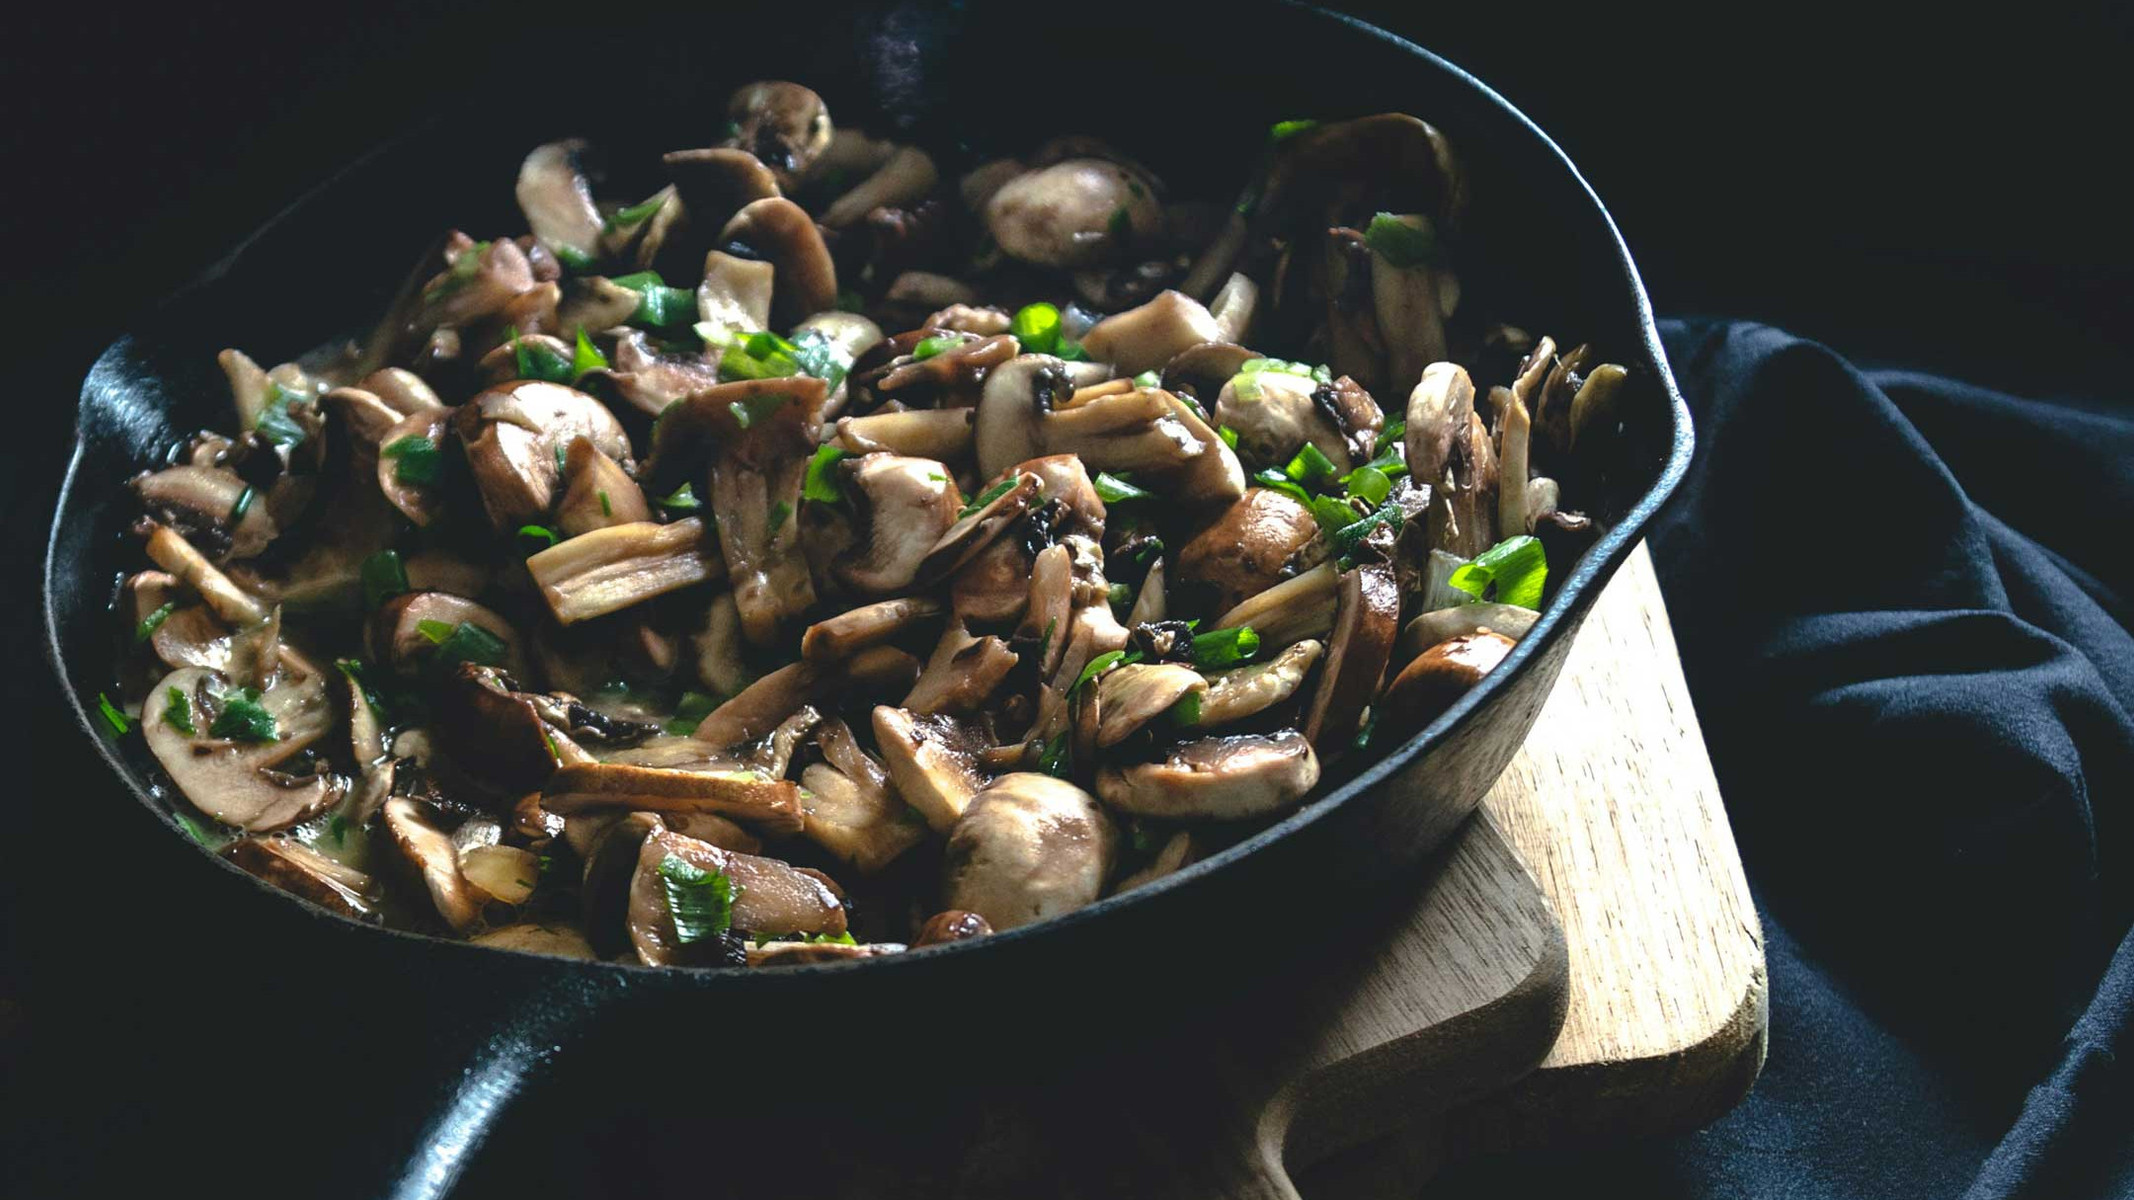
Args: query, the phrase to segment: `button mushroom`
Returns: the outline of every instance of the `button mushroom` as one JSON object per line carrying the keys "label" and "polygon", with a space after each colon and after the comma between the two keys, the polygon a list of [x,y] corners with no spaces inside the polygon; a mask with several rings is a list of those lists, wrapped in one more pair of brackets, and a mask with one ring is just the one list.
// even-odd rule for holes
{"label": "button mushroom", "polygon": [[1388,733],[1407,734],[1421,728],[1439,716],[1508,655],[1517,643],[1501,634],[1484,630],[1442,641],[1416,657],[1397,676],[1378,703],[1379,723]]}
{"label": "button mushroom", "polygon": [[806,170],[831,143],[834,128],[820,95],[805,86],[787,81],[764,81],[747,84],[735,91],[728,104],[732,143],[749,151],[787,185]]}
{"label": "button mushroom", "polygon": [[1232,340],[1203,304],[1175,290],[1165,290],[1141,306],[1113,315],[1098,323],[1083,339],[1083,348],[1094,359],[1111,362],[1122,375],[1162,368],[1180,352],[1203,342]]}
{"label": "button mushroom", "polygon": [[331,809],[345,794],[345,781],[326,773],[287,774],[278,769],[306,750],[332,726],[333,708],[318,673],[286,653],[278,676],[260,693],[241,692],[222,674],[200,668],[183,668],[163,678],[150,692],[140,723],[147,746],[192,805],[220,822],[254,833],[285,829]]}
{"label": "button mushroom", "polygon": [[1154,763],[1104,766],[1097,775],[1098,793],[1108,805],[1122,812],[1155,818],[1236,820],[1268,815],[1297,803],[1319,779],[1319,764],[1308,740],[1294,729],[1272,733],[1207,738],[1179,744]]}
{"label": "button mushroom", "polygon": [[1317,565],[1330,551],[1312,510],[1283,492],[1255,487],[1231,504],[1216,520],[1179,550],[1173,586],[1205,589],[1211,595],[1214,609],[1225,612]]}
{"label": "button mushroom", "polygon": [[378,907],[374,881],[364,872],[338,862],[287,836],[243,837],[221,851],[232,863],[270,884],[336,914],[363,920],[375,919]]}
{"label": "button mushroom", "polygon": [[466,452],[466,458],[488,514],[497,529],[508,534],[523,525],[544,520],[553,504],[562,471],[559,450],[576,437],[586,437],[603,453],[628,468],[634,464],[628,439],[617,419],[596,399],[563,385],[537,381],[522,381],[487,390],[459,409],[455,421]]}
{"label": "button mushroom", "polygon": [[1321,680],[1306,713],[1302,732],[1315,745],[1336,753],[1346,748],[1362,721],[1363,712],[1377,695],[1399,630],[1400,593],[1392,568],[1382,562],[1357,566],[1340,577],[1336,619]]}
{"label": "button mushroom", "polygon": [[759,258],[774,265],[772,316],[780,327],[789,327],[805,317],[833,307],[837,294],[836,270],[818,228],[805,211],[788,199],[774,197],[753,201],[736,213],[719,235],[722,246],[745,245]]}
{"label": "button mushroom", "polygon": [[957,521],[961,500],[944,464],[932,458],[873,453],[839,464],[844,479],[842,490],[851,503],[853,542],[834,562],[831,570],[839,582],[861,595],[881,595],[899,592],[912,584],[928,554]]}
{"label": "button mushroom", "polygon": [[591,266],[600,243],[604,226],[579,160],[588,147],[583,140],[567,140],[539,145],[523,162],[517,179],[517,199],[533,233],[540,243],[571,267]]}
{"label": "button mushroom", "polygon": [[482,897],[460,873],[457,851],[450,835],[432,821],[418,801],[398,796],[388,799],[383,809],[383,823],[393,842],[416,873],[440,916],[453,931],[465,933],[481,919]]}
{"label": "button mushroom", "polygon": [[1482,631],[1494,632],[1517,643],[1541,616],[1536,610],[1508,604],[1487,602],[1462,605],[1422,612],[1408,622],[1400,637],[1399,650],[1405,659],[1410,660],[1434,646],[1466,634]]}
{"label": "button mushroom", "polygon": [[1323,654],[1323,644],[1308,638],[1288,646],[1271,660],[1228,670],[1209,677],[1207,691],[1191,721],[1180,722],[1195,728],[1211,728],[1229,724],[1266,710],[1290,698],[1300,688],[1305,677]]}
{"label": "button mushroom", "polygon": [[1017,176],[998,188],[986,203],[984,217],[994,241],[1009,256],[1035,265],[1058,268],[1085,267],[1122,257],[1129,247],[1154,239],[1162,232],[1163,212],[1146,177],[1123,164],[1094,158],[1074,158]]}
{"label": "button mushroom", "polygon": [[527,569],[556,620],[565,625],[606,615],[688,586],[722,577],[724,565],[706,548],[707,531],[701,519],[689,518],[667,524],[641,520],[600,528],[565,539],[525,560]]}
{"label": "button mushroom", "polygon": [[995,930],[1007,930],[1083,907],[1098,898],[1117,854],[1117,830],[1092,796],[1064,780],[1036,773],[1015,773],[1003,776],[975,796],[951,831],[946,852],[944,898],[951,907],[978,914]]}
{"label": "button mushroom", "polygon": [[882,705],[874,709],[872,720],[876,741],[900,796],[918,811],[937,832],[945,833],[955,824],[981,786],[982,779],[975,760],[980,746],[971,732],[952,718],[921,715]]}

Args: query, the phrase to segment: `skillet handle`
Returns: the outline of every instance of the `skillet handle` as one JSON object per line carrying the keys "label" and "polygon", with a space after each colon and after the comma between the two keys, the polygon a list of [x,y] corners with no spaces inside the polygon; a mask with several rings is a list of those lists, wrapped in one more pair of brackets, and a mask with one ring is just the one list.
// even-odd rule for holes
{"label": "skillet handle", "polygon": [[622,994],[620,984],[595,977],[561,975],[508,995],[493,1015],[436,1030],[429,1043],[437,1049],[436,1069],[416,1069],[380,1082],[387,1097],[371,1152],[362,1156],[363,1168],[340,1173],[337,1184],[350,1200],[445,1200],[510,1104],[547,1075],[553,1063],[590,1029],[595,1017]]}

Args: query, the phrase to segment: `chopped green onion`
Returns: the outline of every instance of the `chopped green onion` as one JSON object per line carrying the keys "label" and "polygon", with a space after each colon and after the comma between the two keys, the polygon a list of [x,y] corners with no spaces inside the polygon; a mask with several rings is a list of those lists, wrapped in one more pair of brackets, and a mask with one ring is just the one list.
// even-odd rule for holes
{"label": "chopped green onion", "polygon": [[1093,481],[1094,490],[1106,504],[1150,498],[1152,494],[1134,485],[1124,478],[1100,471]]}
{"label": "chopped green onion", "polygon": [[1036,660],[1041,663],[1046,659],[1048,649],[1058,624],[1058,618],[1054,617],[1049,620],[1037,650]]}
{"label": "chopped green onion", "polygon": [[941,473],[935,472],[931,472],[926,476],[931,482],[944,483],[948,482],[948,477]]}
{"label": "chopped green onion", "polygon": [[1087,361],[1087,355],[1080,343],[1066,337],[1063,333],[1056,343],[1052,353],[1062,361]]}
{"label": "chopped green onion", "polygon": [[173,811],[171,815],[185,833],[202,847],[215,848],[221,844],[221,840],[213,836],[198,820],[183,812]]}
{"label": "chopped green onion", "polygon": [[208,730],[211,737],[254,742],[270,742],[277,739],[277,723],[275,717],[261,704],[259,690],[246,688],[224,696],[222,709]]}
{"label": "chopped green onion", "polygon": [[671,853],[662,859],[659,868],[665,899],[675,927],[677,943],[687,945],[725,933],[731,928],[732,909],[738,890],[725,873],[706,871]]}
{"label": "chopped green onion", "polygon": [[1050,354],[1061,342],[1061,310],[1043,301],[1019,306],[1013,320],[1007,321],[1007,332],[1016,334],[1016,342],[1021,342],[1023,354]]}
{"label": "chopped green onion", "polygon": [[1319,490],[1333,482],[1337,474],[1335,464],[1313,443],[1305,442],[1283,471],[1290,480],[1308,489]]}
{"label": "chopped green onion", "polygon": [[634,206],[626,207],[608,215],[603,221],[603,231],[610,233],[639,224],[656,214],[665,205],[667,197],[661,194]]}
{"label": "chopped green onion", "polygon": [[1352,748],[1359,751],[1367,750],[1374,734],[1378,720],[1378,714],[1374,707],[1369,713],[1352,742]]}
{"label": "chopped green onion", "polygon": [[665,723],[665,730],[669,735],[684,736],[691,734],[704,719],[720,706],[721,701],[718,697],[705,693],[691,690],[685,691],[678,704],[674,716]]}
{"label": "chopped green onion", "polygon": [[373,554],[366,558],[359,569],[366,608],[375,609],[387,600],[412,590],[399,552],[388,549]]}
{"label": "chopped green onion", "polygon": [[1382,504],[1390,494],[1392,485],[1389,477],[1384,472],[1367,465],[1350,472],[1345,479],[1346,492],[1350,497],[1360,499],[1374,506]]}
{"label": "chopped green onion", "polygon": [[1238,435],[1235,430],[1227,426],[1217,426],[1217,434],[1228,447],[1234,451],[1238,445]]}
{"label": "chopped green onion", "polygon": [[255,489],[248,485],[240,493],[233,505],[228,519],[232,527],[241,522],[255,501],[256,495]]}
{"label": "chopped green onion", "polygon": [[609,360],[591,341],[584,327],[579,326],[571,366],[571,378],[574,383],[592,371],[609,369]]}
{"label": "chopped green onion", "polygon": [[555,545],[559,539],[557,534],[549,528],[535,524],[527,524],[520,527],[517,531],[518,536],[522,538],[540,541],[544,548]]}
{"label": "chopped green onion", "polygon": [[791,514],[791,506],[783,501],[778,501],[772,505],[768,515],[767,532],[772,535],[776,534]]}
{"label": "chopped green onion", "polygon": [[167,699],[163,714],[164,722],[189,737],[196,736],[197,731],[191,716],[191,703],[183,689],[174,686],[167,688]]}
{"label": "chopped green onion", "polygon": [[1253,475],[1253,481],[1261,486],[1278,491],[1308,506],[1312,503],[1313,497],[1285,474],[1272,468],[1265,468]]}
{"label": "chopped green onion", "polygon": [[604,517],[613,517],[613,508],[609,493],[605,490],[599,490],[597,494],[600,501]]}
{"label": "chopped green onion", "polygon": [[290,412],[291,405],[302,400],[300,395],[270,380],[267,400],[253,428],[271,443],[282,447],[293,447],[303,442],[308,435],[304,427]]}
{"label": "chopped green onion", "polygon": [[386,445],[380,450],[383,455],[395,460],[395,477],[398,482],[416,486],[427,486],[435,484],[441,475],[443,463],[442,454],[437,445],[422,435],[409,434]]}
{"label": "chopped green onion", "polygon": [[1161,383],[1161,378],[1158,372],[1152,369],[1134,376],[1131,381],[1136,388],[1152,388],[1159,387]]}
{"label": "chopped green onion", "polygon": [[559,475],[568,474],[567,459],[567,451],[565,443],[562,439],[558,439],[552,446],[554,461]]}
{"label": "chopped green onion", "polygon": [[1323,529],[1330,533],[1338,531],[1362,519],[1362,514],[1346,502],[1329,496],[1311,496],[1308,501],[1308,505]]}
{"label": "chopped green onion", "polygon": [[1134,232],[1128,206],[1122,204],[1114,210],[1107,222],[1107,231],[1113,239],[1121,241],[1129,240]]}
{"label": "chopped green onion", "polygon": [[1171,707],[1169,714],[1171,721],[1176,725],[1189,727],[1199,725],[1202,706],[1202,692],[1189,692]]}
{"label": "chopped green onion", "polygon": [[516,378],[568,384],[573,379],[571,364],[545,343],[530,341],[522,338],[515,326],[508,329],[508,338],[514,358]]}
{"label": "chopped green onion", "polygon": [[702,508],[702,503],[694,494],[692,484],[685,483],[668,496],[657,501],[661,507],[675,511],[694,511]]}
{"label": "chopped green onion", "polygon": [[1201,669],[1216,669],[1231,666],[1249,659],[1259,651],[1261,639],[1250,625],[1196,634],[1192,640],[1190,652],[1194,666]]}
{"label": "chopped green onion", "polygon": [[451,623],[432,619],[418,620],[417,626],[418,632],[433,644],[441,644],[452,634],[454,627]]}
{"label": "chopped green onion", "polygon": [[138,645],[147,642],[161,625],[165,622],[178,606],[173,600],[164,604],[144,618],[136,626],[134,632],[134,643]]}
{"label": "chopped green onion", "polygon": [[1319,122],[1314,119],[1293,119],[1276,122],[1270,127],[1270,141],[1279,142],[1297,134],[1307,131],[1318,126]]}
{"label": "chopped green onion", "polygon": [[633,324],[660,330],[670,330],[695,324],[698,315],[694,292],[688,289],[668,287],[657,272],[645,271],[612,278],[611,282],[639,293],[640,303],[628,320]]}
{"label": "chopped green onion", "polygon": [[425,301],[435,301],[461,288],[473,279],[479,272],[482,259],[491,247],[490,241],[478,241],[467,246],[451,263],[442,276],[425,287],[424,296]]}
{"label": "chopped green onion", "polygon": [[550,248],[551,252],[561,265],[573,271],[582,273],[591,269],[596,263],[595,257],[590,253],[574,246],[558,244]]}
{"label": "chopped green onion", "polygon": [[1364,239],[1368,247],[1391,266],[1405,268],[1435,263],[1440,259],[1439,247],[1433,235],[1391,213],[1379,212],[1372,219],[1364,234]]}
{"label": "chopped green onion", "polygon": [[1381,526],[1389,526],[1397,536],[1403,526],[1404,518],[1399,506],[1387,504],[1380,507],[1368,516],[1351,522],[1332,532],[1332,545],[1334,553],[1344,569],[1352,564],[1352,557],[1357,547]]}
{"label": "chopped green onion", "polygon": [[1449,581],[1451,586],[1478,598],[1533,609],[1540,608],[1547,572],[1544,549],[1538,538],[1522,535],[1502,541],[1452,572]]}
{"label": "chopped green onion", "polygon": [[1122,582],[1110,584],[1108,590],[1109,605],[1116,611],[1122,613],[1129,610],[1134,598],[1133,590],[1130,585]]}
{"label": "chopped green onion", "polygon": [[823,503],[839,503],[845,499],[837,473],[832,470],[837,463],[850,456],[849,452],[826,443],[816,451],[807,468],[802,495],[803,499]]}
{"label": "chopped green onion", "polygon": [[1059,778],[1066,778],[1070,772],[1071,757],[1069,752],[1068,733],[1063,731],[1048,742],[1040,753],[1038,767],[1041,772]]}
{"label": "chopped green onion", "polygon": [[648,270],[620,276],[612,277],[610,282],[628,289],[641,292],[647,287],[661,286],[665,283],[662,277],[657,271]]}
{"label": "chopped green onion", "polygon": [[357,686],[367,704],[382,720],[387,719],[387,712],[385,703],[364,677],[365,668],[359,660],[351,659],[336,659],[336,666],[342,674]]}
{"label": "chopped green onion", "polygon": [[1084,684],[1113,667],[1141,662],[1144,656],[1139,652],[1115,650],[1097,656],[1088,663],[1066,694],[1071,697],[1077,693]]}
{"label": "chopped green onion", "polygon": [[944,335],[923,339],[914,346],[910,356],[915,360],[924,360],[963,345],[966,339],[960,336]]}
{"label": "chopped green onion", "polygon": [[1012,489],[1018,481],[1019,476],[1011,475],[988,488],[969,504],[959,511],[957,519],[961,520],[969,517],[983,510]]}
{"label": "chopped green onion", "polygon": [[1387,422],[1378,436],[1374,445],[1374,452],[1382,454],[1390,449],[1394,444],[1403,442],[1405,431],[1405,423],[1403,418],[1395,418]]}
{"label": "chopped green onion", "polygon": [[801,333],[795,342],[789,344],[790,355],[801,373],[824,380],[826,391],[833,392],[844,382],[853,361],[841,344],[822,331],[808,330]]}
{"label": "chopped green onion", "polygon": [[[508,652],[506,644],[494,633],[478,625],[463,620],[438,644],[432,662],[442,668],[461,662],[468,662],[486,666],[500,666],[505,662]],[[424,629],[425,637],[429,636],[429,631]]]}
{"label": "chopped green onion", "polygon": [[124,713],[101,691],[97,696],[99,714],[108,726],[114,736],[122,736],[131,730],[131,722]]}

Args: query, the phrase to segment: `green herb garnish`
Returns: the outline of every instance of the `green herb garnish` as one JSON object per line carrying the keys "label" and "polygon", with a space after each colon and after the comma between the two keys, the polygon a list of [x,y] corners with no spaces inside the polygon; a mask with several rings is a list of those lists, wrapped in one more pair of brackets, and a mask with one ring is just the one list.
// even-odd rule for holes
{"label": "green herb garnish", "polygon": [[1521,535],[1501,542],[1453,571],[1448,581],[1451,586],[1478,598],[1533,609],[1540,608],[1547,572],[1544,549],[1537,538]]}
{"label": "green herb garnish", "polygon": [[819,447],[810,461],[804,478],[803,499],[820,503],[840,503],[845,499],[838,474],[834,469],[837,463],[851,456],[849,452],[826,444]]}
{"label": "green herb garnish", "polygon": [[559,539],[557,534],[548,528],[534,523],[520,526],[516,533],[520,538],[540,542],[542,550],[554,546]]}
{"label": "green herb garnish", "polygon": [[767,393],[732,402],[727,406],[742,430],[750,429],[754,424],[775,414],[793,398],[784,393]]}
{"label": "green herb garnish", "polygon": [[613,517],[613,508],[609,493],[604,489],[597,492],[604,517]]}
{"label": "green herb garnish", "polygon": [[1249,625],[1197,634],[1192,639],[1190,654],[1195,667],[1203,670],[1229,667],[1250,659],[1258,652],[1261,640],[1256,631]]}
{"label": "green herb garnish", "polygon": [[385,456],[395,460],[395,479],[401,483],[417,486],[435,485],[442,472],[442,454],[437,445],[422,435],[410,434],[385,445],[380,452]]}
{"label": "green herb garnish", "polygon": [[509,332],[517,378],[557,383],[568,383],[574,380],[573,364],[544,342],[522,339],[514,326]]}
{"label": "green herb garnish", "polygon": [[254,688],[244,688],[222,697],[222,709],[208,730],[211,737],[233,740],[257,742],[273,742],[278,736],[276,719],[260,702],[260,692]]}
{"label": "green herb garnish", "polygon": [[1374,443],[1374,453],[1381,454],[1386,452],[1395,444],[1404,440],[1405,426],[1404,418],[1396,418],[1387,422]]}
{"label": "green herb garnish", "polygon": [[634,226],[654,216],[666,203],[666,196],[660,195],[636,205],[620,209],[608,215],[603,221],[603,231],[609,233]]}
{"label": "green herb garnish", "polygon": [[196,736],[196,728],[191,717],[191,703],[183,689],[174,686],[167,688],[166,704],[163,713],[164,722],[189,737]]}
{"label": "green herb garnish", "polygon": [[1189,692],[1173,705],[1169,711],[1169,717],[1174,724],[1187,727],[1196,726],[1200,721],[1202,705],[1202,692]]}
{"label": "green herb garnish", "polygon": [[669,735],[688,736],[721,704],[720,697],[692,690],[684,692],[677,706],[674,716],[665,723],[665,730]]}
{"label": "green herb garnish", "polygon": [[178,604],[174,601],[165,603],[140,621],[135,628],[133,638],[135,645],[146,643],[177,608]]}
{"label": "green herb garnish", "polygon": [[791,514],[791,506],[782,500],[773,504],[769,511],[767,523],[767,533],[774,537]]}
{"label": "green herb garnish", "polygon": [[959,511],[957,519],[962,520],[982,511],[1012,489],[1019,480],[1019,476],[1011,475],[988,488],[969,504]]}
{"label": "green herb garnish", "polygon": [[131,730],[131,723],[123,711],[111,702],[106,694],[99,692],[97,699],[98,712],[114,736],[123,736]]}
{"label": "green herb garnish", "polygon": [[1285,468],[1284,474],[1292,481],[1307,489],[1322,490],[1334,481],[1338,473],[1336,466],[1315,444],[1306,441]]}
{"label": "green herb garnish", "polygon": [[1129,240],[1134,232],[1128,207],[1124,204],[1116,208],[1107,221],[1107,231],[1113,239],[1121,241]]}
{"label": "green herb garnish", "polygon": [[1319,122],[1314,119],[1293,119],[1275,122],[1270,127],[1270,142],[1279,142],[1297,134],[1307,131],[1318,126]]}
{"label": "green herb garnish", "polygon": [[963,345],[966,339],[957,335],[943,335],[923,339],[912,348],[911,357],[915,360],[924,360]]}
{"label": "green herb garnish", "polygon": [[694,494],[692,484],[685,483],[668,496],[657,501],[663,508],[675,511],[694,511],[702,508],[702,503]]}
{"label": "green herb garnish", "polygon": [[1227,426],[1217,426],[1217,433],[1226,446],[1235,451],[1238,445],[1239,437],[1235,430]]}
{"label": "green herb garnish", "polygon": [[1020,308],[1012,317],[1010,331],[1026,353],[1051,353],[1057,346],[1061,336],[1061,315],[1057,307],[1049,303],[1037,302]]}
{"label": "green herb garnish", "polygon": [[1116,613],[1123,615],[1129,610],[1134,598],[1133,590],[1130,585],[1122,582],[1110,584],[1108,590],[1109,603]]}
{"label": "green herb garnish", "polygon": [[1367,465],[1351,472],[1344,479],[1346,494],[1375,506],[1383,503],[1390,494],[1392,483],[1387,474],[1377,468]]}
{"label": "green herb garnish", "polygon": [[304,427],[291,413],[291,405],[302,400],[300,395],[271,380],[268,386],[268,396],[253,429],[275,446],[293,447],[303,442],[308,435]]}
{"label": "green herb garnish", "polygon": [[1045,774],[1060,778],[1069,776],[1071,763],[1067,732],[1063,731],[1048,742],[1041,751],[1038,762],[1038,769]]}
{"label": "green herb garnish", "polygon": [[708,872],[671,853],[661,860],[659,871],[668,908],[675,927],[677,943],[687,945],[725,933],[731,928],[732,909],[738,890],[724,872]]}
{"label": "green herb garnish", "polygon": [[[1156,371],[1151,369],[1134,376],[1131,381],[1136,388],[1152,388],[1159,387],[1161,383],[1161,375]],[[1193,407],[1198,408],[1197,404]]]}
{"label": "green herb garnish", "polygon": [[645,271],[612,278],[611,282],[639,293],[640,304],[628,320],[632,325],[670,332],[695,324],[698,315],[694,292],[688,289],[668,287],[656,271]]}
{"label": "green herb garnish", "polygon": [[1342,570],[1352,565],[1355,551],[1379,527],[1389,527],[1396,536],[1403,527],[1404,517],[1398,505],[1385,504],[1369,515],[1350,522],[1332,533],[1332,548]]}
{"label": "green herb garnish", "polygon": [[429,626],[444,624],[440,622],[419,622],[424,635],[437,643],[437,648],[432,657],[433,663],[442,669],[460,662],[468,662],[485,666],[501,666],[509,655],[506,643],[497,635],[481,626],[463,621],[451,628],[448,634],[440,640],[432,636]]}
{"label": "green herb garnish", "polygon": [[1378,212],[1372,219],[1364,234],[1366,245],[1390,265],[1400,269],[1435,263],[1440,259],[1440,251],[1434,235],[1387,212]]}
{"label": "green herb garnish", "polygon": [[1152,494],[1136,486],[1124,478],[1100,471],[1093,481],[1094,490],[1103,501],[1108,504],[1151,498]]}
{"label": "green herb garnish", "polygon": [[361,565],[360,574],[366,608],[375,609],[391,598],[408,592],[411,588],[404,564],[398,552],[388,549],[369,555]]}
{"label": "green herb garnish", "polygon": [[594,370],[604,370],[610,368],[609,360],[591,341],[582,325],[578,330],[571,365],[571,380],[575,382]]}
{"label": "green herb garnish", "polygon": [[254,503],[256,496],[256,490],[248,484],[240,493],[233,505],[228,520],[233,527],[240,523]]}

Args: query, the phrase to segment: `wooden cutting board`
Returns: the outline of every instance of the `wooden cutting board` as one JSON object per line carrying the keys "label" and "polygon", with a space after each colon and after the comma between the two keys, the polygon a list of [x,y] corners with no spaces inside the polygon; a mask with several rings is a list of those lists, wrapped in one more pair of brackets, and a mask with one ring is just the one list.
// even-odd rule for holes
{"label": "wooden cutting board", "polygon": [[1047,1096],[998,1096],[956,1170],[929,1176],[927,1194],[1340,1200],[1418,1195],[1444,1162],[1480,1153],[1682,1132],[1722,1114],[1744,1095],[1763,1063],[1767,1010],[1762,938],[1687,691],[1650,559],[1641,547],[1599,599],[1525,748],[1394,919],[1297,987],[1246,1000],[1166,1061],[1141,1061],[1130,1086],[1053,1088]]}

